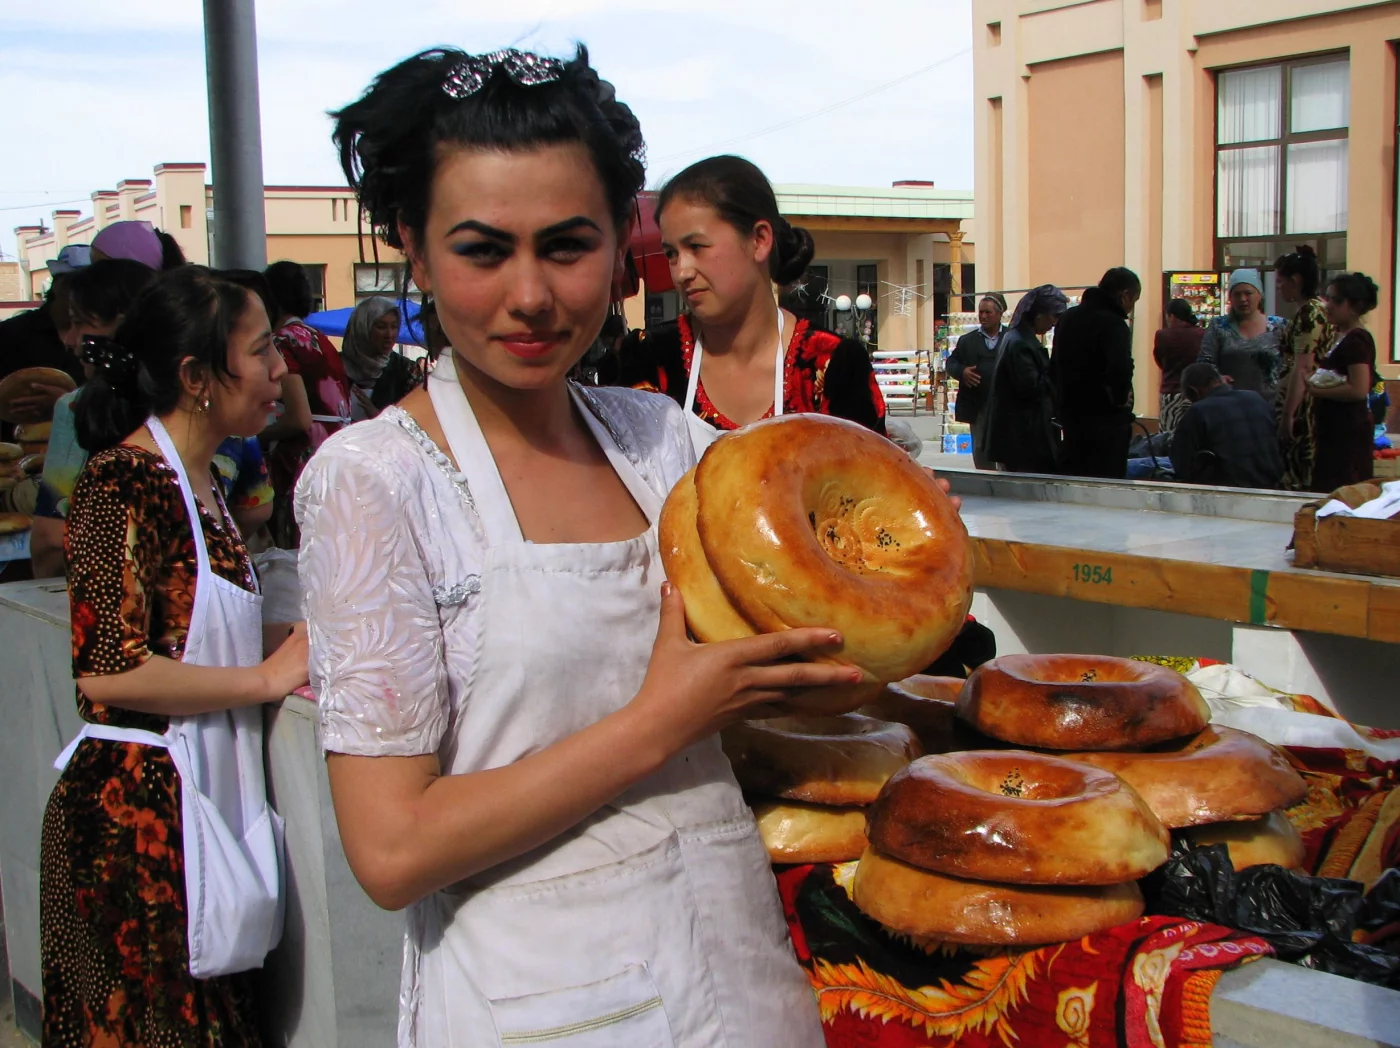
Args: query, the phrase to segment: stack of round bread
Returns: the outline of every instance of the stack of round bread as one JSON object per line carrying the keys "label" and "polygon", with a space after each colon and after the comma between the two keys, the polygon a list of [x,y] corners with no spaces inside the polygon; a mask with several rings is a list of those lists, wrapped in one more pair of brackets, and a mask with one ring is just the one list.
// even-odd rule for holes
{"label": "stack of round bread", "polygon": [[721,739],[738,781],[753,806],[761,836],[774,863],[843,862],[858,858],[865,846],[865,806],[874,801],[889,778],[921,754],[919,743],[913,731],[904,725],[853,714],[795,716],[743,722],[726,729]]}
{"label": "stack of round bread", "polygon": [[1021,750],[955,752],[922,758],[891,778],[868,814],[868,846],[858,865],[852,890],[856,906],[886,927],[914,937],[952,943],[991,945],[1037,945],[1075,939],[1139,917],[1144,901],[1136,881],[1168,859],[1169,833],[1134,790],[1113,774],[1085,764]]}
{"label": "stack of round bread", "polygon": [[[27,505],[32,510],[33,499],[26,497],[32,487],[37,494],[37,482],[31,472],[32,458],[19,443],[0,442],[0,535],[26,530],[30,525],[29,513],[19,511]],[[40,469],[42,469],[42,457],[40,457]]]}
{"label": "stack of round bread", "polygon": [[971,597],[972,559],[966,532],[954,506],[929,475],[895,444],[854,423],[824,416],[799,414],[764,420],[719,438],[669,495],[659,522],[661,552],[667,576],[683,595],[689,629],[703,643],[807,626],[835,628],[842,634],[843,646],[821,658],[861,669],[864,682],[849,687],[814,689],[792,703],[804,712],[837,713],[855,709],[872,698],[883,685],[921,671],[946,650],[964,624]]}
{"label": "stack of round bread", "polygon": [[0,511],[0,534],[28,529],[36,500],[40,476],[43,471],[51,427],[51,422],[21,423],[15,427],[15,442],[0,442]]}
{"label": "stack of round bread", "polygon": [[1102,656],[1073,655],[999,657],[976,670],[967,681],[957,705],[957,717],[976,730],[1015,745],[1058,751],[1062,756],[1110,771],[1133,787],[1163,824],[1199,844],[1226,843],[1236,868],[1268,862],[1294,869],[1302,864],[1305,846],[1282,810],[1303,800],[1307,790],[1303,781],[1279,750],[1256,736],[1232,728],[1209,725],[1209,709],[1194,686],[1181,674],[1160,665]]}

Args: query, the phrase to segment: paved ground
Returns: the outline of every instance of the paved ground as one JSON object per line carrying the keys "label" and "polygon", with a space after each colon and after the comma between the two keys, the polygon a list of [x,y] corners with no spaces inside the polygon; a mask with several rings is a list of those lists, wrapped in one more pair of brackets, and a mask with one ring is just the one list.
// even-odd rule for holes
{"label": "paved ground", "polygon": [[13,1004],[11,998],[8,962],[5,952],[5,945],[3,919],[0,917],[0,976],[4,977],[0,981],[0,1048],[32,1048],[32,1042],[22,1035],[15,1026]]}

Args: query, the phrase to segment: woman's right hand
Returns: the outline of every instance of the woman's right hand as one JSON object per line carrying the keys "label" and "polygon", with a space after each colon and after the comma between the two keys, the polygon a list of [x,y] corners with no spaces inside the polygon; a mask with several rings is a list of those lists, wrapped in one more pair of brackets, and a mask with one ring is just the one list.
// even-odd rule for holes
{"label": "woman's right hand", "polygon": [[262,662],[259,668],[266,685],[267,701],[278,701],[309,683],[308,663],[309,659],[309,646],[305,622],[297,622],[284,642]]}
{"label": "woman's right hand", "polygon": [[736,640],[705,644],[695,643],[687,636],[683,600],[677,588],[667,582],[663,587],[660,622],[646,677],[630,707],[652,719],[666,736],[669,747],[674,753],[753,713],[753,707],[784,702],[793,691],[807,688],[860,683],[865,677],[854,667],[804,661],[783,661],[837,647],[842,642],[839,632],[824,628],[798,628]]}

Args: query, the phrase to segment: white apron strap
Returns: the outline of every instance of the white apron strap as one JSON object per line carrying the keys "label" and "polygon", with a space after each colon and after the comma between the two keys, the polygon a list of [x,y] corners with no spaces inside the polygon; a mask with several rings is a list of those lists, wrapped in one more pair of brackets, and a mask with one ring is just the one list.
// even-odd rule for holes
{"label": "white apron strap", "polygon": [[619,444],[603,414],[602,407],[578,386],[570,383],[570,392],[585,422],[619,478],[645,516],[650,525],[657,526],[664,501],[664,495],[653,489],[642,476]]}
{"label": "white apron strap", "polygon": [[[787,347],[784,341],[784,316],[780,306],[777,310],[778,340],[774,371],[773,416],[781,416],[784,412],[784,376]],[[703,341],[697,334],[694,339],[694,345],[688,379],[686,396],[682,406],[687,415],[692,415],[698,390],[703,354]]]}
{"label": "white apron strap", "polygon": [[439,424],[448,442],[448,451],[475,494],[474,502],[489,544],[523,543],[524,539],[507,493],[487,443],[459,381],[450,347],[440,357],[427,382],[428,391]]}
{"label": "white apron strap", "polygon": [[89,722],[65,748],[54,762],[53,768],[62,773],[83,739],[95,739],[133,743],[168,748],[169,744],[167,737],[150,731]]}
{"label": "white apron strap", "polygon": [[784,415],[785,386],[784,377],[787,350],[783,337],[784,331],[784,319],[781,307],[777,311],[778,335],[777,355],[775,363],[773,417]]}

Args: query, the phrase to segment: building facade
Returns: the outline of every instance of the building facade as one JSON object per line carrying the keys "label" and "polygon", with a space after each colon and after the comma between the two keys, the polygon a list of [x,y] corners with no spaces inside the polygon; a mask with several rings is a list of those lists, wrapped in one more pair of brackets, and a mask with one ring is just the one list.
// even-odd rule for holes
{"label": "building facade", "polygon": [[[1247,265],[1270,270],[1277,256],[1311,243],[1328,271],[1363,270],[1381,286],[1381,306],[1369,319],[1383,373],[1396,376],[1396,256],[1397,42],[1400,38],[1400,1],[1370,0],[973,0],[976,196],[980,235],[979,285],[1020,290],[1049,282],[1073,289],[1093,284],[1107,267],[1126,264],[1144,277],[1144,293],[1134,317],[1137,403],[1156,404],[1158,373],[1151,359],[1152,334],[1163,322],[1166,271],[1221,272]],[[1269,286],[1267,304],[1281,311]]]}
{"label": "building facade", "polygon": [[[930,183],[900,183],[888,189],[807,185],[776,186],[781,213],[812,232],[818,252],[803,288],[805,313],[824,313],[836,327],[865,325],[867,338],[886,349],[932,349],[938,315],[947,310],[948,295],[974,283],[974,249],[964,232],[972,213],[972,192],[939,190]],[[374,238],[349,188],[329,186],[266,186],[265,194],[268,260],[292,259],[307,268],[321,309],[342,308],[373,294],[399,295],[404,270],[402,255]],[[175,236],[189,261],[206,265],[213,254],[212,188],[205,184],[204,164],[164,164],[155,168],[152,179],[132,179],[93,193],[91,213],[54,211],[51,226],[17,228],[19,298],[38,299],[48,283],[47,264],[67,244],[86,244],[107,223],[128,219],[145,220]],[[642,293],[626,301],[627,316],[633,326],[674,316],[679,304],[663,265],[655,265],[657,246],[634,239],[634,252],[653,251],[643,268]],[[842,295],[854,300],[863,292],[873,299],[870,311],[839,313],[831,308]],[[26,306],[28,302],[0,302],[0,316]],[[648,227],[652,203],[644,198],[639,216]]]}

